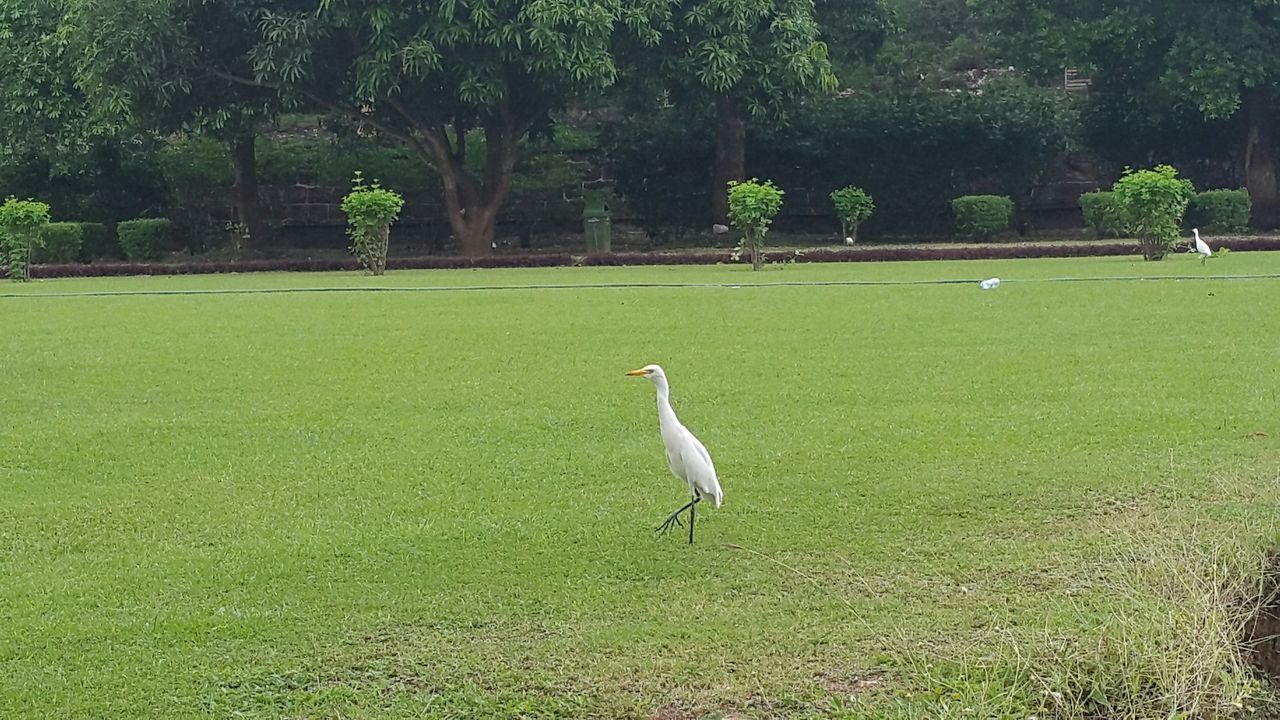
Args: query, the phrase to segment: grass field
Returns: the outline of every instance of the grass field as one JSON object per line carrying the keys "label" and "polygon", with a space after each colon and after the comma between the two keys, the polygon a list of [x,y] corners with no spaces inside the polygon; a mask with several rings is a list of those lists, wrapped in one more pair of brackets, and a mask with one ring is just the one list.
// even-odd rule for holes
{"label": "grass field", "polygon": [[[1189,255],[1147,265],[1132,258],[853,265],[793,265],[755,274],[741,267],[405,272],[378,279],[341,274],[63,280],[0,288],[0,717],[84,718],[755,717],[991,717],[1045,709],[1053,692],[1120,687],[1181,647],[1192,634],[1170,624],[1227,585],[1247,585],[1280,517],[1280,278],[1218,279],[1217,275],[1280,275],[1280,254],[1238,253],[1202,265]],[[685,497],[663,462],[651,384],[622,374],[651,361],[666,366],[676,410],[714,455],[727,504],[699,513],[697,545],[652,530]],[[600,283],[724,285],[704,287],[532,287],[479,291],[83,296],[76,293],[313,288],[587,285]],[[747,287],[754,283],[951,280],[971,283]],[[1006,282],[983,293],[975,281],[996,274]],[[1027,662],[1062,674],[1027,679]],[[1090,656],[1101,636],[1123,645]]]}

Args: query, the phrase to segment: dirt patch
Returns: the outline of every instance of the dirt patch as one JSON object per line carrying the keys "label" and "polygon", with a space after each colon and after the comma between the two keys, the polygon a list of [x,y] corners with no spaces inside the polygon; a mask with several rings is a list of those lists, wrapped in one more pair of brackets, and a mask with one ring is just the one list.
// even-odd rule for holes
{"label": "dirt patch", "polygon": [[1260,596],[1255,602],[1256,607],[1245,627],[1245,656],[1254,669],[1269,681],[1274,688],[1280,689],[1280,551],[1275,551],[1268,557],[1267,570],[1261,588]]}

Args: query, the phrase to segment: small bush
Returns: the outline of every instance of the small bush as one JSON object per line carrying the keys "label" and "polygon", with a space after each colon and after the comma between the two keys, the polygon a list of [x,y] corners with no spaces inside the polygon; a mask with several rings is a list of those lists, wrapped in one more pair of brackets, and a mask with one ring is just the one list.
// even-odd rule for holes
{"label": "small bush", "polygon": [[1080,196],[1080,203],[1085,225],[1094,232],[1097,238],[1119,238],[1129,236],[1122,204],[1113,192],[1107,191],[1086,192]]}
{"label": "small bush", "polygon": [[1195,192],[1190,180],[1178,178],[1176,169],[1167,165],[1159,165],[1153,169],[1137,171],[1128,169],[1115,184],[1113,189],[1121,203],[1127,223],[1139,240],[1144,259],[1151,261],[1160,260],[1174,248],[1179,238],[1179,226],[1189,201]]}
{"label": "small bush", "polygon": [[366,186],[361,172],[356,171],[353,190],[344,198],[341,207],[348,219],[348,233],[352,240],[351,251],[370,275],[380,276],[385,273],[388,251],[390,226],[397,218],[404,204],[403,198],[396,192],[384,189],[376,181]]}
{"label": "small bush", "polygon": [[972,195],[953,199],[952,204],[955,221],[955,228],[957,235],[968,238],[986,240],[1010,227],[1015,209],[1013,201],[1008,196],[980,195]]}
{"label": "small bush", "polygon": [[1233,190],[1220,189],[1202,192],[1193,196],[1189,202],[1186,212],[1187,223],[1206,232],[1215,234],[1240,233],[1247,230],[1251,216],[1252,206],[1247,190],[1243,189]]}
{"label": "small bush", "polygon": [[87,223],[80,223],[82,231],[82,242],[80,258],[87,261],[104,260],[114,260],[122,258],[122,252],[112,227],[102,223]]}
{"label": "small bush", "polygon": [[47,224],[42,231],[43,245],[33,252],[32,262],[43,264],[72,262],[79,257],[82,248],[84,232],[81,224],[72,222],[60,222]]}
{"label": "small bush", "polygon": [[842,230],[841,235],[856,240],[857,236],[858,226],[874,212],[875,206],[872,197],[859,187],[849,186],[835,191],[830,195],[841,223]]}
{"label": "small bush", "polygon": [[0,207],[0,259],[7,265],[9,277],[15,281],[30,280],[30,260],[32,253],[42,245],[42,230],[49,222],[49,206],[45,203],[29,200],[18,200],[11,197]]}
{"label": "small bush", "polygon": [[773,185],[772,181],[759,182],[755,179],[745,182],[730,181],[728,191],[729,214],[732,220],[744,233],[742,241],[750,251],[753,270],[761,270],[764,258],[763,248],[764,238],[774,218],[781,208],[784,192]]}
{"label": "small bush", "polygon": [[130,260],[147,260],[159,258],[162,252],[170,246],[172,235],[172,222],[166,219],[137,219],[121,222],[117,226],[117,234],[120,246],[126,258]]}

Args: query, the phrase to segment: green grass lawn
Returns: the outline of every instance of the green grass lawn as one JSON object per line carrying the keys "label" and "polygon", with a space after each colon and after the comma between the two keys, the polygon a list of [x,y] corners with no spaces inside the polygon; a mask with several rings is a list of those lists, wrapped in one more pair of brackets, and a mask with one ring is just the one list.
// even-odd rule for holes
{"label": "green grass lawn", "polygon": [[[1213,276],[1280,274],[1280,254],[1238,253],[1202,265],[1190,255],[1148,265],[1131,258],[788,266],[754,274],[741,267],[396,272],[386,277],[286,274],[48,281],[0,288],[0,622],[0,717],[252,718],[925,716],[964,717],[963,701],[985,693],[1002,665],[1044,636],[1090,638],[1134,606],[1132,562],[1180,547],[1191,566],[1227,545],[1255,550],[1274,545],[1280,440],[1280,279]],[[699,512],[697,545],[652,530],[685,496],[663,461],[651,384],[622,374],[651,361],[666,366],[676,410],[713,453],[727,504]],[[63,293],[279,288],[585,285],[704,282],[728,287],[517,288],[498,291],[76,296]],[[950,279],[973,283],[732,287],[736,284]],[[1047,278],[1177,276],[1196,280],[1048,282]],[[983,293],[975,281],[996,274],[1006,283]]]}

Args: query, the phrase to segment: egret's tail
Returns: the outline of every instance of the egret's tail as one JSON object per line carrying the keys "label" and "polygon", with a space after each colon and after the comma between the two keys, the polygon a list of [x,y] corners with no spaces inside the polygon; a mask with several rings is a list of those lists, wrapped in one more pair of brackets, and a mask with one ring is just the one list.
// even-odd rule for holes
{"label": "egret's tail", "polygon": [[715,508],[720,508],[723,504],[723,492],[721,488],[716,487],[713,493],[700,490],[699,489],[698,494],[701,500],[713,502]]}

